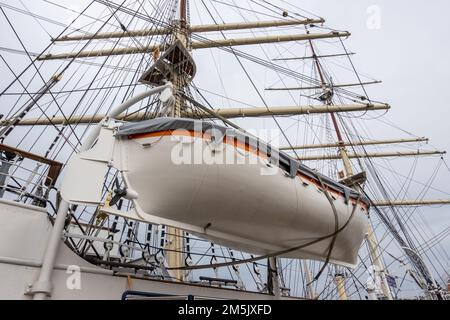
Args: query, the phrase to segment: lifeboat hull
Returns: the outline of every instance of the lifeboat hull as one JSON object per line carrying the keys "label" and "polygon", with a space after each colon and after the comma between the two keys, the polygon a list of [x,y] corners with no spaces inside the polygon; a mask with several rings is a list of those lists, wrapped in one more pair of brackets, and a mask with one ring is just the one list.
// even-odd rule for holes
{"label": "lifeboat hull", "polygon": [[[277,166],[272,164],[262,155],[236,143],[213,143],[202,135],[162,131],[145,134],[122,136],[116,138],[114,162],[122,171],[128,186],[136,195],[140,210],[152,217],[162,218],[169,225],[183,229],[215,243],[254,254],[265,255],[284,251],[304,245],[306,247],[280,255],[289,258],[326,260],[330,252],[330,245],[334,243],[330,257],[331,262],[351,267],[357,265],[357,254],[366,233],[368,206],[356,199],[347,199],[344,195],[332,190],[323,191],[323,184],[298,174],[293,177]],[[332,235],[339,229],[337,236]]]}

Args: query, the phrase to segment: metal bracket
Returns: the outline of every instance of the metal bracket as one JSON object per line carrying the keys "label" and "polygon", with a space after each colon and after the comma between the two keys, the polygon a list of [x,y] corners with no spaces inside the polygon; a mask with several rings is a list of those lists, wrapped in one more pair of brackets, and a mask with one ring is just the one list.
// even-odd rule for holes
{"label": "metal bracket", "polygon": [[24,294],[27,296],[34,296],[34,295],[39,293],[43,293],[50,297],[53,289],[53,284],[49,281],[46,281],[42,282],[36,282],[36,283],[32,285],[28,285],[26,289]]}
{"label": "metal bracket", "polygon": [[340,183],[349,187],[353,187],[356,185],[360,185],[367,181],[367,175],[365,171],[363,171],[361,172],[356,174],[345,178],[339,181]]}

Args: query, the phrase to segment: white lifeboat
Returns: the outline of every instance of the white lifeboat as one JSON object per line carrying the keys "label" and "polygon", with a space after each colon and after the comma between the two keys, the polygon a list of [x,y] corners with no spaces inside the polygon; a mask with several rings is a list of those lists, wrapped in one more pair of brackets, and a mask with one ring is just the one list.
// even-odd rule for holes
{"label": "white lifeboat", "polygon": [[[216,243],[253,254],[264,255],[280,253],[280,257],[323,260],[351,267],[357,264],[357,255],[367,230],[369,204],[367,199],[351,189],[317,173],[285,154],[281,153],[255,138],[244,133],[201,120],[170,118],[160,118],[133,124],[124,124],[115,134],[104,131],[96,145],[84,155],[80,154],[68,164],[67,185],[81,179],[80,171],[93,172],[81,168],[77,161],[93,161],[101,151],[95,152],[95,148],[104,149],[101,139],[113,145],[109,164],[120,170],[130,196],[134,203],[134,213],[127,213],[129,218],[180,228]],[[82,195],[75,196],[73,188],[62,188],[62,195],[65,200],[74,203],[81,203]]]}

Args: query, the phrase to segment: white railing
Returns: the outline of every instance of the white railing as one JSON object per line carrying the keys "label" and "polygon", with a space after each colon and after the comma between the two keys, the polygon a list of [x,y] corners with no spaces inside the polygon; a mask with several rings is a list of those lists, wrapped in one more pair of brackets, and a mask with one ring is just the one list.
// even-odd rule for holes
{"label": "white railing", "polygon": [[53,185],[52,179],[41,168],[46,165],[38,163],[33,170],[28,168],[20,163],[18,160],[8,161],[3,159],[1,160],[0,175],[0,198],[4,198],[20,202],[25,200],[25,202],[29,199],[34,199],[46,201],[50,190],[49,185]]}

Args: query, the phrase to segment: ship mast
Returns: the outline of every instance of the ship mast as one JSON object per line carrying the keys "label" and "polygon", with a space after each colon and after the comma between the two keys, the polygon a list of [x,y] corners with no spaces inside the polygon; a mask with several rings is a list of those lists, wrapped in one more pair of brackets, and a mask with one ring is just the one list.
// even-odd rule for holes
{"label": "ship mast", "polygon": [[[365,178],[365,172],[355,175],[353,170],[347,150],[335,113],[331,111],[330,115],[332,122],[338,141],[338,147],[339,155],[343,163],[345,176],[345,180],[350,182],[349,186],[358,190],[360,189],[358,182]],[[369,222],[369,227],[366,240],[369,246],[369,253],[372,262],[376,270],[374,270],[374,276],[378,271],[381,281],[381,290],[385,298],[392,301],[392,296],[387,281],[385,271],[385,267],[378,249],[378,243],[372,227],[371,222]],[[314,48],[313,42],[309,40],[313,58],[317,69],[324,92],[321,98],[327,105],[332,106],[333,104],[332,100],[333,96],[332,88],[327,82],[324,76],[320,62]],[[339,299],[343,300],[347,300],[348,298],[345,287],[345,279],[343,273],[336,268],[335,281],[338,293]]]}
{"label": "ship mast", "polygon": [[[185,262],[184,252],[185,244],[185,232],[179,229],[171,227],[167,227],[167,237],[168,243],[166,247],[166,252],[167,266],[170,268],[179,268],[184,266]],[[174,22],[178,25],[174,30],[172,40],[172,44],[178,41],[184,48],[188,48],[187,12],[187,0],[180,0],[179,7],[179,20]],[[175,102],[171,111],[171,116],[178,118],[182,116],[182,109],[183,111],[185,101],[181,94],[179,94],[186,85],[186,79],[183,79],[183,75],[174,70],[170,80],[173,84],[175,95]],[[184,281],[186,275],[183,270],[174,270],[173,273],[174,278],[179,281]]]}
{"label": "ship mast", "polygon": [[[392,300],[393,298],[387,279],[386,272],[386,268],[379,249],[379,245],[371,222],[369,219],[368,229],[366,240],[369,250],[369,255],[373,265],[373,276],[376,280],[379,276],[382,299]],[[352,157],[358,157],[358,155],[349,155],[338,124],[336,116],[334,112],[330,112],[330,116],[338,139],[338,144],[339,158],[343,161],[344,169],[344,177],[341,181],[348,186],[362,192],[360,184],[366,180],[366,176],[365,172],[354,174],[350,159]],[[312,40],[309,40],[313,57],[320,79],[324,91],[320,98],[324,102],[329,106],[333,106],[333,89],[332,84],[328,84],[324,76],[321,65],[313,45]],[[339,298],[345,300],[348,298],[345,289],[344,275],[337,270],[335,280]],[[421,265],[426,269],[425,271],[429,276],[431,280],[427,280],[433,288],[437,288],[436,284],[425,264],[420,257],[414,251],[407,247],[403,247],[404,250],[408,250],[407,254],[411,257],[410,250],[414,255],[414,259],[418,259]],[[416,205],[420,202],[401,201],[396,203],[388,201],[388,203],[379,203],[382,205]],[[369,295],[373,299],[379,299],[376,290],[379,289],[375,286],[366,287]],[[437,201],[433,203],[440,203],[445,204],[449,202],[445,201]],[[382,155],[373,154],[376,156],[389,156],[389,154],[380,154]],[[426,201],[421,204],[431,204],[434,202]],[[445,154],[445,152],[435,152],[439,154]],[[435,154],[434,152],[424,154]]]}
{"label": "ship mast", "polygon": [[[172,45],[176,41],[180,41],[182,46],[186,49],[188,48],[187,11],[187,5],[186,0],[180,0],[179,7],[180,14],[179,21],[175,21],[178,25],[173,34],[173,41]],[[172,75],[172,79],[170,79],[174,86],[176,101],[173,108],[172,113],[172,117],[181,117],[181,114],[184,103],[183,97],[178,93],[183,89],[185,82],[182,74],[180,74],[175,70]]]}

